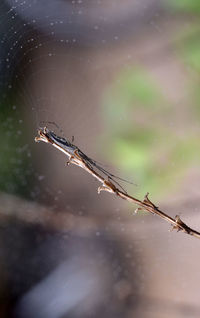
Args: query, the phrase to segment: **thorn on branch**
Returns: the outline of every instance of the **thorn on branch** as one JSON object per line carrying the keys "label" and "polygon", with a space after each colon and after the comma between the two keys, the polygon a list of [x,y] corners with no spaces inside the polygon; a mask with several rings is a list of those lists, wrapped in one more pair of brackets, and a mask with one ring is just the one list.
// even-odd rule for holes
{"label": "thorn on branch", "polygon": [[134,212],[134,214],[136,214],[143,209],[139,207],[137,207]]}
{"label": "thorn on branch", "polygon": [[189,229],[186,224],[182,221],[179,215],[177,215],[175,216],[175,220],[177,224],[178,225],[174,225],[173,228],[174,229],[178,230],[176,231],[178,232],[182,230],[183,229],[187,232],[189,233],[188,229]]}
{"label": "thorn on branch", "polygon": [[149,193],[150,192],[147,192],[144,198],[143,203],[150,205],[151,207],[157,210],[158,208],[158,207],[154,205],[152,201],[150,201],[149,197],[148,199]]}
{"label": "thorn on branch", "polygon": [[97,191],[99,195],[101,191],[105,191],[113,193],[113,189],[109,186],[111,185],[107,186],[109,185],[105,182],[102,186],[99,186],[97,190]]}
{"label": "thorn on branch", "polygon": [[97,190],[97,191],[99,195],[101,191],[105,191],[105,189],[106,191],[105,186],[99,186]]}

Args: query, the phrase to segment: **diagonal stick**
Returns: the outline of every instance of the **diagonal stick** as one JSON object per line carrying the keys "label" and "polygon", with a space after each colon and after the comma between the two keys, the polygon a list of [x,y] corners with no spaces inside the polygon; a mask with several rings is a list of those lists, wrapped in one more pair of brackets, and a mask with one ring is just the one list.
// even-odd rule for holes
{"label": "diagonal stick", "polygon": [[135,211],[143,210],[156,215],[172,225],[172,229],[176,229],[177,231],[181,231],[185,233],[200,239],[200,233],[194,230],[185,224],[177,214],[174,219],[163,212],[155,205],[150,201],[148,197],[148,193],[145,195],[144,200],[140,200],[120,190],[113,184],[109,178],[107,180],[94,170],[91,165],[90,165],[83,159],[78,151],[78,148],[74,150],[72,156],[72,153],[67,151],[61,147],[56,145],[50,138],[45,135],[45,128],[38,131],[39,135],[38,137],[35,137],[35,141],[37,142],[41,141],[52,144],[54,146],[59,150],[65,153],[69,158],[68,164],[73,164],[78,166],[83,169],[89,173],[100,182],[103,184],[98,189],[98,194],[102,191],[106,191],[114,194],[121,198],[137,205],[138,207]]}

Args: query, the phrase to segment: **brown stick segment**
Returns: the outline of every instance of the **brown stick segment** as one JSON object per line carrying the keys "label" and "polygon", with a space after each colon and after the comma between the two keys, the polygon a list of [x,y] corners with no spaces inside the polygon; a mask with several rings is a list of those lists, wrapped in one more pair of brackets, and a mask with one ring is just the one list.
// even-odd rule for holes
{"label": "brown stick segment", "polygon": [[[98,194],[102,191],[106,191],[112,193],[116,195],[122,199],[126,200],[138,206],[135,211],[144,210],[150,213],[158,216],[164,220],[172,225],[172,230],[175,229],[178,231],[181,231],[185,233],[200,239],[200,232],[194,230],[185,224],[181,219],[179,215],[176,215],[174,219],[159,209],[148,197],[149,193],[146,194],[143,200],[140,200],[118,189],[111,181],[112,180],[107,180],[98,173],[87,164],[81,157],[78,153],[79,152],[74,150],[73,159],[69,160],[70,163],[78,166],[84,169],[100,182],[103,184],[98,189]],[[39,137],[35,137],[35,141],[44,141],[53,144],[50,140],[46,138],[45,134],[39,129]],[[67,151],[64,151],[70,158],[72,154],[67,153]]]}

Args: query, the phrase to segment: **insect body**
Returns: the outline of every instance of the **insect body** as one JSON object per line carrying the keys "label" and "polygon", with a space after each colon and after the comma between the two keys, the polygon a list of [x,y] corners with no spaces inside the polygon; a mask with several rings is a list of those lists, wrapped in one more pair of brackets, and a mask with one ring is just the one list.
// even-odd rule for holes
{"label": "insect body", "polygon": [[[105,184],[109,181],[110,182],[111,180],[119,186],[124,190],[120,185],[115,179],[117,179],[130,183],[132,183],[119,177],[118,177],[111,173],[106,170],[102,167],[94,160],[89,157],[84,153],[76,146],[73,144],[68,140],[62,137],[57,136],[54,132],[50,130],[46,127],[39,129],[38,132],[39,136],[34,138],[36,142],[43,141],[51,144],[58,149],[64,153],[69,157],[67,164],[73,163],[83,168],[104,184]],[[107,180],[96,172],[96,170],[101,173],[107,176],[109,180]]]}

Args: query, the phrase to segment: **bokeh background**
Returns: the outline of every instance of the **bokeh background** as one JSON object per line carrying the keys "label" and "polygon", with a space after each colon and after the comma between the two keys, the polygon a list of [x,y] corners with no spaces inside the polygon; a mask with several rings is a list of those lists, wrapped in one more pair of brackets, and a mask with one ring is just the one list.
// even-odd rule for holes
{"label": "bokeh background", "polygon": [[122,184],[128,192],[141,199],[148,191],[152,201],[172,217],[178,214],[191,228],[200,229],[200,88],[200,19],[200,4],[198,0],[160,0],[120,1],[116,0],[98,1],[67,0],[61,1],[2,0],[0,6],[0,208],[0,317],[50,318],[81,317],[121,317],[161,318],[200,317],[200,302],[199,241],[182,233],[171,232],[168,224],[144,212],[134,215],[135,207],[107,193],[97,194],[98,182],[77,167],[65,165],[66,157],[45,143],[37,144],[33,141],[39,127],[44,126],[44,122],[55,122],[60,128],[47,124],[50,129],[70,139],[74,136],[76,145],[89,156],[101,162],[106,169],[125,179],[132,181],[136,185]]}

